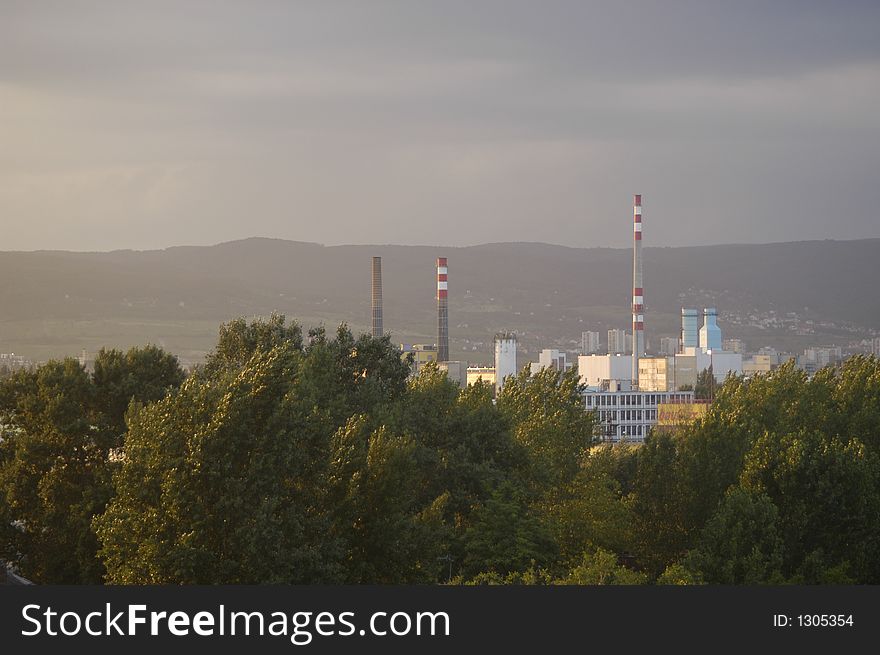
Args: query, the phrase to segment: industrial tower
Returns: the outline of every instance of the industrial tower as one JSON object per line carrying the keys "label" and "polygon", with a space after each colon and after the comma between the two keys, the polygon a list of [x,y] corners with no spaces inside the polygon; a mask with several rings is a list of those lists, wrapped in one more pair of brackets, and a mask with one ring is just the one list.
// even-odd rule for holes
{"label": "industrial tower", "polygon": [[372,314],[372,336],[375,338],[380,338],[384,335],[383,322],[381,257],[372,257],[372,292],[371,296]]}
{"label": "industrial tower", "polygon": [[632,389],[639,389],[639,356],[645,352],[644,327],[644,304],[642,266],[642,207],[641,194],[635,194],[633,212],[633,290],[632,311],[633,333],[632,372]]}
{"label": "industrial tower", "polygon": [[448,321],[448,300],[447,296],[448,288],[448,275],[447,258],[441,257],[437,259],[437,297],[438,321],[437,362],[445,362],[449,360]]}

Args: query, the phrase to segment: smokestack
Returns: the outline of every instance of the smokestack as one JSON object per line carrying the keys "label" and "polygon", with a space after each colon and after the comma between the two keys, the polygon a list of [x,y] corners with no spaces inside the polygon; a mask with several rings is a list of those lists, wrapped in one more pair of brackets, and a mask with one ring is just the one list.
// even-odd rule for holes
{"label": "smokestack", "polygon": [[375,338],[381,338],[384,333],[383,325],[382,286],[381,257],[372,257],[372,292],[371,296],[372,314],[372,336]]}
{"label": "smokestack", "polygon": [[632,308],[633,330],[632,379],[632,385],[634,389],[638,389],[639,383],[639,377],[638,360],[640,355],[644,353],[645,346],[644,335],[644,305],[641,250],[642,252],[642,208],[641,195],[637,193],[634,197],[634,204],[633,215],[634,223],[633,277],[633,293]]}
{"label": "smokestack", "polygon": [[437,361],[444,362],[449,360],[448,323],[448,301],[447,297],[448,287],[448,275],[447,258],[442,257],[437,259],[437,295],[438,317],[438,340],[437,344],[438,348]]}

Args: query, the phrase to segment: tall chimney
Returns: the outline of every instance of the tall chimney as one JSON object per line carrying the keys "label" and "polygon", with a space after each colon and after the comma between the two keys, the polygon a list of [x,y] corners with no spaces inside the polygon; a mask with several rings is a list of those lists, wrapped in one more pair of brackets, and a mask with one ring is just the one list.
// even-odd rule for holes
{"label": "tall chimney", "polygon": [[381,263],[381,257],[372,257],[372,292],[371,296],[372,312],[372,336],[375,338],[380,338],[384,335],[383,322],[382,280]]}
{"label": "tall chimney", "polygon": [[438,317],[438,340],[437,344],[438,348],[437,361],[444,362],[449,360],[448,323],[448,301],[447,297],[448,287],[448,277],[447,258],[442,257],[437,259],[437,295]]}
{"label": "tall chimney", "polygon": [[635,194],[634,199],[633,219],[634,223],[633,242],[634,246],[633,253],[633,293],[632,308],[633,330],[632,379],[632,385],[635,390],[639,388],[639,371],[638,364],[639,356],[644,353],[645,346],[644,335],[644,305],[642,267],[642,209],[641,194]]}

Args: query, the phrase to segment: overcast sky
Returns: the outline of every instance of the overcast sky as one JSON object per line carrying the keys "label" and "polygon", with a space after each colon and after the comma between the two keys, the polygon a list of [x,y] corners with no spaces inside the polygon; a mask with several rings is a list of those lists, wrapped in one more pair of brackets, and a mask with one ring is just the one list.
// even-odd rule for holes
{"label": "overcast sky", "polygon": [[215,243],[254,235],[322,242],[463,245],[500,241],[543,241],[577,247],[629,245],[632,193],[643,193],[646,246],[880,237],[880,2],[819,1],[495,2],[365,2],[42,2],[0,0],[0,250],[50,248],[96,250]]}

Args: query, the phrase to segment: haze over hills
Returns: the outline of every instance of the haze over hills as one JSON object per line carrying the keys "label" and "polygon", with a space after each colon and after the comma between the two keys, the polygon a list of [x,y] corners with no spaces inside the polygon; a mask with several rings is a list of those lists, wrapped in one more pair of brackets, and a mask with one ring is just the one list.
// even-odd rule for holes
{"label": "haze over hills", "polygon": [[[149,251],[77,252],[56,251],[0,252],[0,352],[14,352],[36,359],[93,350],[103,345],[122,347],[153,341],[177,353],[187,362],[197,361],[214,342],[219,323],[235,317],[282,312],[309,327],[321,323],[331,328],[343,320],[357,331],[368,329],[370,314],[370,256],[383,256],[385,326],[396,342],[434,342],[435,327],[435,257],[449,257],[451,357],[489,362],[493,334],[502,328],[518,331],[526,359],[535,359],[539,347],[564,347],[574,351],[582,330],[600,330],[603,344],[608,327],[628,328],[631,260],[630,249],[583,249],[538,243],[497,243],[466,247],[393,246],[332,246],[264,238],[253,238],[210,246],[188,246]],[[724,337],[741,337],[754,349],[764,344],[792,349],[833,340],[843,345],[880,327],[880,304],[873,300],[880,267],[880,239],[644,249],[646,318],[649,346],[659,347],[659,337],[677,335],[679,307],[718,305]]]}

